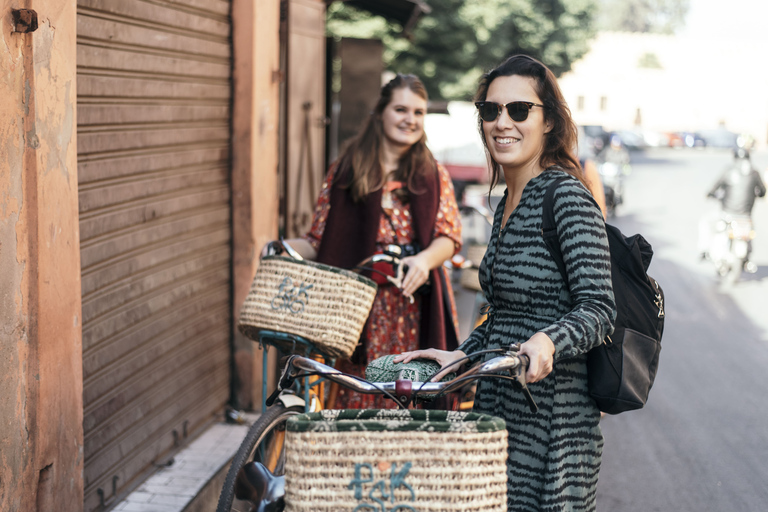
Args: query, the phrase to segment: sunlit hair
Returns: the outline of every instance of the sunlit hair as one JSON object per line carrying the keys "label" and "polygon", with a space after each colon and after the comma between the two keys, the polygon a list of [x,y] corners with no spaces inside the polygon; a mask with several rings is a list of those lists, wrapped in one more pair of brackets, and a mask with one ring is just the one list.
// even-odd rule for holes
{"label": "sunlit hair", "polygon": [[[337,179],[344,179],[343,186],[350,189],[354,201],[359,201],[371,193],[382,188],[386,181],[382,166],[384,149],[382,142],[384,135],[382,113],[392,100],[393,92],[399,89],[407,88],[427,102],[428,99],[426,88],[417,76],[397,74],[392,80],[382,87],[379,99],[359,135],[352,139],[339,159],[336,175]],[[401,158],[394,176],[395,180],[405,182],[409,192],[419,193],[415,185],[418,176],[436,172],[436,164],[433,156],[426,144],[426,134],[422,133],[421,137]]]}
{"label": "sunlit hair", "polygon": [[[577,128],[572,118],[554,74],[541,62],[527,55],[513,55],[493,70],[482,76],[476,95],[476,101],[486,101],[489,86],[496,78],[516,75],[533,79],[535,91],[544,106],[544,120],[552,124],[552,129],[544,136],[544,146],[539,163],[542,168],[557,166],[586,185],[583,178],[580,163],[573,150],[577,147]],[[491,189],[497,184],[500,176],[500,166],[490,154],[483,129],[483,122],[478,116],[479,130],[490,161],[491,169]]]}

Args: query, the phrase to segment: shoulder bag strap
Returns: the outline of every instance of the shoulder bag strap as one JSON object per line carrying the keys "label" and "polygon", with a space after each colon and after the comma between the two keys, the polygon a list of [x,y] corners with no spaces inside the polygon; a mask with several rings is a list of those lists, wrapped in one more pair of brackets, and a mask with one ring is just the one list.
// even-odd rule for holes
{"label": "shoulder bag strap", "polygon": [[554,192],[559,184],[569,178],[563,177],[553,181],[546,189],[542,204],[542,234],[544,241],[560,272],[567,286],[568,278],[564,263],[556,227],[554,212]]}

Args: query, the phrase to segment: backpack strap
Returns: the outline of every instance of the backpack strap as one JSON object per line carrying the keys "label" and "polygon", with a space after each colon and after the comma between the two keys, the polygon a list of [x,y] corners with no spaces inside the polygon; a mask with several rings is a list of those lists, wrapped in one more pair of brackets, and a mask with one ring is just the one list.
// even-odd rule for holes
{"label": "backpack strap", "polygon": [[554,180],[547,188],[545,192],[542,204],[542,226],[541,230],[544,241],[553,259],[567,286],[568,286],[568,278],[564,262],[557,232],[554,213],[554,193],[558,185],[569,178],[567,177],[561,177]]}

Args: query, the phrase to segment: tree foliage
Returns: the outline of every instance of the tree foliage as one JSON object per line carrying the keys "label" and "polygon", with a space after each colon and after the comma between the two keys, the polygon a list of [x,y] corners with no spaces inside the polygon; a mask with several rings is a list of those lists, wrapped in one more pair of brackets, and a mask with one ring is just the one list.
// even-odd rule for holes
{"label": "tree foliage", "polygon": [[600,29],[633,32],[645,32],[671,34],[677,29],[683,26],[689,7],[689,0],[601,0],[599,23]]}
{"label": "tree foliage", "polygon": [[431,13],[423,15],[408,38],[404,37],[399,25],[354,9],[339,1],[329,5],[327,27],[330,35],[337,37],[379,38],[385,45],[384,59],[387,69],[396,72],[417,74],[423,80],[432,99],[471,99],[481,74],[499,63],[508,56],[518,53],[525,53],[541,60],[558,75],[569,70],[573,62],[585,54],[588,49],[588,42],[595,34],[595,20],[597,13],[597,0],[433,0],[429,2]]}

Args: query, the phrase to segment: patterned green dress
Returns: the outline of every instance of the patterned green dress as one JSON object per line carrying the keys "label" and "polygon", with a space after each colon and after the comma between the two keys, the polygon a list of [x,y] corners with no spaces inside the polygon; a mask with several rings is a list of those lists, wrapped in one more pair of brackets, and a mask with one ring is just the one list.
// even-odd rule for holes
{"label": "patterned green dress", "polygon": [[554,197],[554,214],[569,282],[565,283],[544,243],[541,230],[543,195],[552,181],[566,174],[551,168],[532,179],[525,187],[519,204],[501,230],[503,207],[497,208],[489,246],[480,268],[480,282],[491,307],[489,317],[459,348],[466,353],[489,348],[507,348],[513,343],[524,342],[537,332],[545,332],[556,346],[553,372],[541,381],[529,386],[539,408],[539,413],[531,413],[521,392],[509,381],[491,379],[479,381],[474,410],[502,417],[506,422],[509,434],[508,483],[508,511],[593,511],[603,440],[599,426],[600,412],[587,393],[586,352],[612,332],[615,315],[615,303],[611,284],[609,251],[602,215],[587,190],[574,178],[558,184]]}

